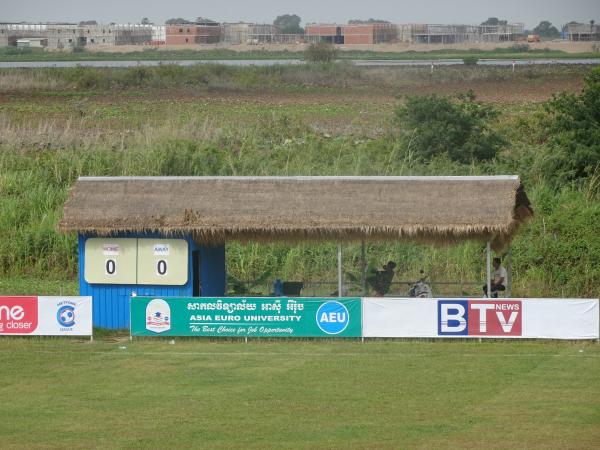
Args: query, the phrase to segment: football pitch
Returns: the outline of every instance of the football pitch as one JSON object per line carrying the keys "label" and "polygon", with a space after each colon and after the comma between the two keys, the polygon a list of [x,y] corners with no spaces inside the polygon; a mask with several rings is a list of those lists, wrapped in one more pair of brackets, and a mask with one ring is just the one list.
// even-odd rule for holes
{"label": "football pitch", "polygon": [[600,344],[587,342],[493,341],[326,341],[281,341],[135,340],[107,337],[93,342],[58,338],[0,338],[0,447],[5,448],[448,448],[597,448],[600,441]]}

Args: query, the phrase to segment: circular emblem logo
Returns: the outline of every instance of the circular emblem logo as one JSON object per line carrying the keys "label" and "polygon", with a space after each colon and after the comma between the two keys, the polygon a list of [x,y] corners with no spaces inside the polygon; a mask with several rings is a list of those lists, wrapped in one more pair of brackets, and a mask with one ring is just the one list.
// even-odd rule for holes
{"label": "circular emblem logo", "polygon": [[348,325],[349,321],[349,313],[346,307],[342,303],[335,301],[328,301],[320,306],[317,312],[316,319],[318,325],[321,330],[327,334],[338,334],[344,331]]}
{"label": "circular emblem logo", "polygon": [[70,305],[64,305],[58,309],[57,314],[57,320],[60,325],[64,327],[73,327],[75,324],[75,308]]}

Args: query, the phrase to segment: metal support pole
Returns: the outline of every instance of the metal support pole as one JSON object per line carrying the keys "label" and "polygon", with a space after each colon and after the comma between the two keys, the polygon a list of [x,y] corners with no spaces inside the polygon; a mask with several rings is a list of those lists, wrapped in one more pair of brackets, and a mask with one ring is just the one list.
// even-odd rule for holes
{"label": "metal support pole", "polygon": [[342,274],[342,246],[341,241],[338,245],[337,255],[338,259],[338,297],[342,297],[342,289],[343,285]]}
{"label": "metal support pole", "polygon": [[363,239],[361,242],[361,283],[362,295],[365,296],[367,295],[366,286],[366,247],[365,242]]}
{"label": "metal support pole", "polygon": [[509,297],[508,298],[512,297],[512,253],[510,245],[509,244],[507,255],[507,264],[506,297]]}
{"label": "metal support pole", "polygon": [[489,240],[486,245],[486,259],[487,289],[487,298],[491,298],[492,293],[491,292],[491,246]]}

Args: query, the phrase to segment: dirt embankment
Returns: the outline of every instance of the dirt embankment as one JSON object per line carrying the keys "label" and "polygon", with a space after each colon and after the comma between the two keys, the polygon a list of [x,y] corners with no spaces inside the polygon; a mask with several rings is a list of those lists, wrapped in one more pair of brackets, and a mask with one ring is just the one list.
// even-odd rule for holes
{"label": "dirt embankment", "polygon": [[[479,100],[495,103],[514,103],[539,102],[547,100],[559,92],[577,92],[581,90],[583,82],[577,79],[558,79],[560,80],[533,81],[465,82],[438,84],[426,84],[416,87],[401,87],[384,92],[380,90],[332,92],[307,92],[299,93],[270,91],[242,92],[222,91],[217,93],[211,92],[181,90],[159,91],[152,92],[152,98],[167,100],[185,100],[200,99],[218,103],[240,103],[249,102],[267,105],[288,104],[336,104],[351,101],[361,101],[379,104],[393,104],[405,95],[425,95],[429,94],[452,95],[473,90]],[[37,102],[56,102],[56,97],[41,98],[40,93],[7,92],[0,92],[0,104],[17,102],[35,98]],[[148,96],[122,91],[103,95],[97,95],[93,97],[96,102],[118,103],[124,101],[132,101],[149,98]]]}
{"label": "dirt embankment", "polygon": [[[163,45],[159,46],[139,45],[105,46],[95,46],[89,50],[100,52],[125,53],[139,51],[151,48],[161,50],[206,50],[225,49],[239,52],[254,51],[278,51],[301,52],[306,49],[307,44],[262,44],[258,45],[242,44],[233,45],[221,44],[202,45],[196,44],[192,45]],[[474,49],[485,51],[489,51],[499,48],[509,48],[519,43],[513,42],[498,42],[496,43],[434,44],[395,43],[391,44],[365,44],[343,45],[337,46],[342,50],[385,52],[399,53],[412,51],[417,52],[425,52],[439,50],[451,50],[464,51]],[[600,45],[598,42],[572,42],[559,40],[561,41],[549,41],[527,44],[531,50],[557,50],[569,53],[582,53],[597,52]]]}

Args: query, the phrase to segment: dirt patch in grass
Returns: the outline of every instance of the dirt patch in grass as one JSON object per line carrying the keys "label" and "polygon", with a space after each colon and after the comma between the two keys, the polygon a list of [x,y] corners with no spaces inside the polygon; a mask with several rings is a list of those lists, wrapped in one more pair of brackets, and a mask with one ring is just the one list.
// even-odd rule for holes
{"label": "dirt patch in grass", "polygon": [[[583,80],[576,78],[540,79],[531,79],[525,80],[521,79],[511,80],[481,81],[469,81],[438,83],[425,81],[416,85],[408,85],[386,90],[369,88],[364,90],[356,89],[328,89],[285,92],[287,91],[199,91],[171,90],[148,92],[120,92],[98,93],[86,98],[94,102],[107,103],[137,101],[150,98],[154,100],[187,100],[196,99],[211,102],[232,104],[250,102],[266,105],[287,104],[319,104],[338,103],[342,101],[367,101],[375,103],[389,103],[399,96],[421,94],[431,94],[450,95],[472,89],[481,100],[500,103],[543,101],[549,98],[555,93],[563,91],[575,92],[581,90]],[[33,100],[39,101],[61,102],[65,100],[62,96],[46,95],[42,92],[27,93],[15,92],[0,93],[0,103]]]}

